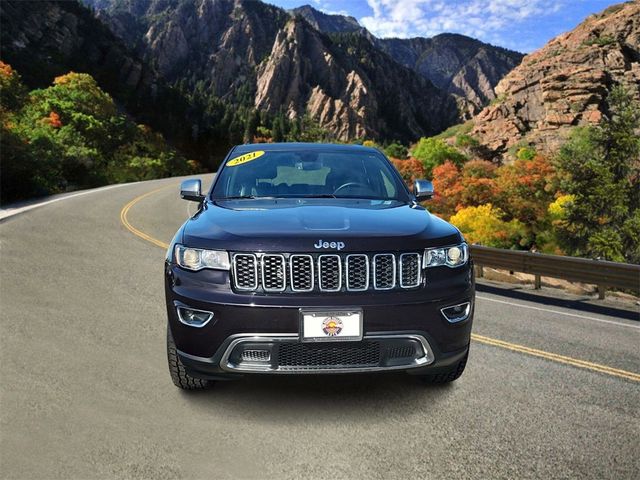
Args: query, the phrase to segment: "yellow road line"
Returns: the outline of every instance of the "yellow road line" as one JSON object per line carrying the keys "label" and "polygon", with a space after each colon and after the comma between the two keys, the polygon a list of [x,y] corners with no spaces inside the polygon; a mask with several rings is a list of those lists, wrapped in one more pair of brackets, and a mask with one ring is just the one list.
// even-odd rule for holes
{"label": "yellow road line", "polygon": [[577,359],[570,357],[540,350],[476,334],[472,334],[472,339],[477,342],[502,348],[517,352],[526,354],[565,364],[631,380],[640,382],[640,374],[624,370],[618,369],[595,363]]}
{"label": "yellow road line", "polygon": [[141,200],[173,185],[168,185],[151,191],[137,197],[132,200],[123,207],[120,213],[120,219],[122,224],[131,232],[135,235],[161,248],[166,249],[170,246],[168,244],[145,233],[135,227],[129,222],[127,217],[130,209]]}
{"label": "yellow road line", "polygon": [[[640,382],[640,374],[570,357],[540,350],[472,333],[471,338],[475,341],[484,344],[506,349],[512,351],[550,360],[558,363],[565,364],[633,381]],[[123,207],[120,213],[120,218],[123,225],[135,235],[163,249],[168,249],[168,244],[145,233],[135,227],[129,222],[127,217],[128,213],[133,206],[141,200],[173,185],[169,185],[151,191],[137,197],[132,200]]]}

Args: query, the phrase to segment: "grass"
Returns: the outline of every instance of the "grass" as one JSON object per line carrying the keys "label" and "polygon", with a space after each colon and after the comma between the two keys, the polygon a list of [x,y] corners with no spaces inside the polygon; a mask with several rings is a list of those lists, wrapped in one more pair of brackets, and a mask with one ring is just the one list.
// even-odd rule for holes
{"label": "grass", "polygon": [[461,135],[465,135],[472,131],[474,125],[474,121],[470,120],[464,123],[455,125],[450,127],[444,131],[434,137],[438,139],[444,140]]}
{"label": "grass", "polygon": [[612,44],[616,42],[615,38],[608,36],[602,36],[604,37],[599,37],[587,40],[583,42],[584,45],[591,46],[595,45],[602,46],[606,46]]}

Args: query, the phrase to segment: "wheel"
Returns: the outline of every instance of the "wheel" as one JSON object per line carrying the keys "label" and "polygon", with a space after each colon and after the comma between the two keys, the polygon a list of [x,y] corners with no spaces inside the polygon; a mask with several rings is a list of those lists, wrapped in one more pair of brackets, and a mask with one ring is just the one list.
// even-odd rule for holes
{"label": "wheel", "polygon": [[188,374],[177,353],[176,347],[172,336],[170,330],[169,326],[167,326],[167,354],[169,370],[174,385],[185,390],[200,390],[208,388],[213,384],[213,381],[194,378]]}
{"label": "wheel", "polygon": [[461,376],[465,369],[468,358],[468,352],[458,363],[453,365],[447,370],[438,373],[428,374],[421,376],[423,382],[429,384],[443,384],[452,382],[456,380]]}

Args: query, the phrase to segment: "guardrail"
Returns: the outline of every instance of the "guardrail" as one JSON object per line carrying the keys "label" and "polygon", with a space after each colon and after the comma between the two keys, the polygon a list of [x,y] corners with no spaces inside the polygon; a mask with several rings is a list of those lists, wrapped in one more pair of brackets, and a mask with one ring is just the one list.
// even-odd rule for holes
{"label": "guardrail", "polygon": [[482,267],[490,267],[526,273],[535,275],[534,285],[537,290],[541,287],[541,276],[556,278],[590,284],[597,285],[599,298],[603,299],[607,287],[631,290],[640,293],[640,265],[627,264],[614,262],[536,253],[531,252],[501,249],[476,245],[471,245],[471,256],[477,268],[477,275],[482,278],[483,274]]}

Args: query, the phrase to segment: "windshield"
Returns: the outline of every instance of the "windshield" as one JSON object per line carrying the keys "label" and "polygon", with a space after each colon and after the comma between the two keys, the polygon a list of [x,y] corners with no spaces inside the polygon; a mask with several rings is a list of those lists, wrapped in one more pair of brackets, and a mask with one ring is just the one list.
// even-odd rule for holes
{"label": "windshield", "polygon": [[263,198],[267,197],[286,198],[352,198],[408,201],[408,196],[405,188],[389,163],[382,155],[374,152],[310,151],[256,151],[231,158],[222,170],[215,184],[212,194],[213,199]]}

